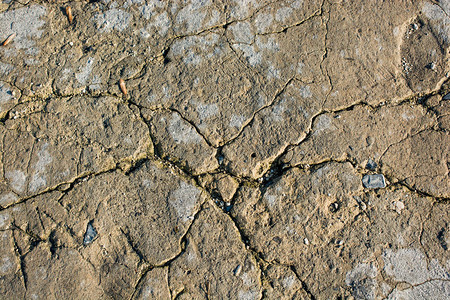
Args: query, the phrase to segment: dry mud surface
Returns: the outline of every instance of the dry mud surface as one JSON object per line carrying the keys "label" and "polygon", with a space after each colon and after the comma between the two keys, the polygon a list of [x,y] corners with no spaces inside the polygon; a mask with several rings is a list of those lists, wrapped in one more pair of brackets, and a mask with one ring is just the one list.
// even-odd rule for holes
{"label": "dry mud surface", "polygon": [[[1,0],[0,5],[0,41],[6,45],[0,46],[0,287],[1,299],[448,299],[450,295],[450,185],[449,177],[450,87],[449,83],[450,1],[320,1],[194,0],[179,1],[133,0],[59,1]],[[118,84],[123,79],[127,93]],[[69,22],[67,7],[74,18]]]}

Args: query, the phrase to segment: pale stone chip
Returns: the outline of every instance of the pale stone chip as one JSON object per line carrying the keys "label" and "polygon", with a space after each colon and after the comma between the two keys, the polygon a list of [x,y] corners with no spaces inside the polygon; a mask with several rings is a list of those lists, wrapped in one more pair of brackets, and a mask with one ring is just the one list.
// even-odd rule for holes
{"label": "pale stone chip", "polygon": [[362,178],[362,182],[365,188],[375,189],[378,188],[385,188],[386,186],[385,179],[383,175],[384,174],[369,174],[371,175],[366,175]]}

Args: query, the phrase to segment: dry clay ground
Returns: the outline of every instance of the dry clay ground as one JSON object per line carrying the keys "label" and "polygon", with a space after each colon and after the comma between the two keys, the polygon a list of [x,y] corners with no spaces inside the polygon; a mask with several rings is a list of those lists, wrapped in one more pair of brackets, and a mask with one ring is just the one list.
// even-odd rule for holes
{"label": "dry clay ground", "polygon": [[[142,0],[52,1],[2,0],[0,4],[0,38],[2,42],[15,33],[0,49],[0,287],[2,299],[438,299],[448,299],[450,292],[449,169],[450,93],[449,75],[450,1],[277,1],[239,0],[146,1]],[[125,96],[119,86],[119,78],[124,80],[128,92]],[[70,6],[74,20],[69,22],[65,7]]]}

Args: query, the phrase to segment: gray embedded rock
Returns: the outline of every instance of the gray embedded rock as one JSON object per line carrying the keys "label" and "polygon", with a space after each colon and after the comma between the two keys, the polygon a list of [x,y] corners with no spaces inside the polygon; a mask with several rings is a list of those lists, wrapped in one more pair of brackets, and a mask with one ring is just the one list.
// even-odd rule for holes
{"label": "gray embedded rock", "polygon": [[383,174],[371,174],[363,176],[362,181],[364,187],[367,188],[373,189],[380,188],[385,188],[386,186],[386,184],[385,179]]}

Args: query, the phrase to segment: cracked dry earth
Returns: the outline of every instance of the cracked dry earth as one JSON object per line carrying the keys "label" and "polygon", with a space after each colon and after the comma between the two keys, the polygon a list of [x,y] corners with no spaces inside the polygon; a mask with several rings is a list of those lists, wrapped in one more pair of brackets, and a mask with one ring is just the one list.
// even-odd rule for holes
{"label": "cracked dry earth", "polygon": [[[448,299],[450,295],[449,166],[450,96],[449,71],[450,1],[312,1],[202,0],[170,1],[142,0],[52,1],[2,0],[0,4],[0,38],[2,42],[15,33],[0,49],[0,287],[2,299]],[[128,93],[122,93],[118,81],[124,79]],[[67,20],[69,5],[74,20]]]}

